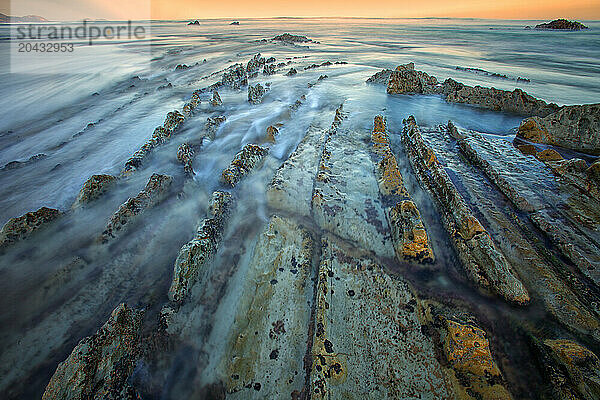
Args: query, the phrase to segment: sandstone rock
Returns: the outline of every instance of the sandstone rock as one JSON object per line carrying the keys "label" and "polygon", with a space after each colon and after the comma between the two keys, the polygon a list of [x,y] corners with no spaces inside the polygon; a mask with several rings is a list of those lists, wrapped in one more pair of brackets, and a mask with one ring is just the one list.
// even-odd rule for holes
{"label": "sandstone rock", "polygon": [[516,89],[512,91],[506,91],[493,88],[487,88],[479,86],[472,87],[455,81],[450,78],[443,82],[441,92],[446,101],[456,103],[465,103],[475,105],[495,111],[501,111],[514,113],[522,115],[534,115],[545,116],[554,112],[559,108],[556,104],[551,103],[549,104],[526,93],[520,89]]}
{"label": "sandstone rock", "polygon": [[564,19],[557,19],[548,23],[544,23],[536,25],[534,29],[541,30],[566,30],[575,31],[589,29],[588,27],[580,23],[575,21],[571,21]]}
{"label": "sandstone rock", "polygon": [[144,189],[139,194],[123,203],[111,218],[106,228],[101,235],[99,239],[100,243],[105,243],[114,238],[130,224],[140,214],[159,203],[165,197],[172,182],[172,177],[155,173],[150,178]]}
{"label": "sandstone rock", "polygon": [[523,305],[529,302],[529,295],[526,289],[515,274],[502,253],[496,247],[490,236],[472,213],[465,201],[452,182],[430,147],[426,145],[413,117],[409,117],[405,125],[402,140],[415,174],[426,188],[433,196],[440,208],[444,225],[457,252],[459,258],[469,278],[482,288],[496,293],[510,302]]}
{"label": "sandstone rock", "polygon": [[268,152],[267,149],[257,145],[251,144],[247,144],[234,158],[229,167],[222,172],[221,183],[230,187],[235,187],[238,182],[245,176],[250,173],[253,169],[259,165]]}
{"label": "sandstone rock", "polygon": [[190,145],[186,143],[179,146],[177,153],[177,160],[183,164],[185,172],[190,175],[194,175],[194,172],[192,166],[193,159],[194,155],[194,151]]}
{"label": "sandstone rock", "polygon": [[434,261],[434,253],[418,209],[415,203],[411,201],[410,196],[403,183],[403,178],[399,170],[396,159],[392,151],[384,117],[379,115],[374,118],[374,126],[371,136],[374,150],[380,159],[377,170],[379,187],[384,203],[391,205],[386,208],[387,219],[391,230],[396,256],[399,261],[407,259],[416,261],[420,263],[430,263]]}
{"label": "sandstone rock", "polygon": [[453,138],[458,140],[464,138],[464,135],[458,131],[458,129],[450,119],[447,124],[447,128],[448,132]]}
{"label": "sandstone rock", "polygon": [[271,143],[275,143],[276,141],[276,137],[279,133],[279,131],[276,126],[270,125],[272,126],[267,127],[266,132],[266,141]]}
{"label": "sandstone rock", "polygon": [[143,312],[128,307],[124,304],[120,304],[112,313],[109,319],[95,334],[80,341],[73,351],[65,361],[59,364],[42,397],[43,400],[108,399],[134,399],[138,398],[133,388],[128,384],[128,380],[133,371],[138,353],[138,349]]}
{"label": "sandstone rock", "polygon": [[221,80],[218,85],[229,87],[233,89],[239,89],[243,86],[248,86],[248,76],[246,68],[241,64],[238,63],[230,67],[224,72]]}
{"label": "sandstone rock", "polygon": [[535,146],[530,144],[525,144],[523,145],[517,145],[517,149],[522,153],[525,155],[530,155],[534,156],[537,154],[537,150]]}
{"label": "sandstone rock", "polygon": [[425,73],[414,69],[414,63],[410,63],[408,64],[399,66],[391,73],[388,84],[387,91],[388,94],[415,94],[434,93],[436,89],[435,88],[438,82],[436,78]]}
{"label": "sandstone rock", "polygon": [[57,219],[61,214],[60,210],[43,207],[34,212],[29,212],[19,217],[12,218],[5,224],[0,232],[0,248],[2,248],[27,238],[35,231],[40,229],[45,225]]}
{"label": "sandstone rock", "polygon": [[151,138],[137,151],[128,160],[123,171],[123,174],[127,174],[133,172],[142,165],[142,160],[149,154],[151,150],[170,139],[171,135],[179,128],[186,118],[178,111],[174,111],[169,113],[168,113],[163,126],[156,128]]}
{"label": "sandstone rock", "polygon": [[393,70],[388,69],[384,69],[374,74],[365,81],[368,83],[380,84],[384,84],[387,86],[391,76]]}
{"label": "sandstone rock", "polygon": [[249,86],[248,89],[248,101],[252,104],[260,104],[262,101],[262,99],[266,92],[264,87],[260,84],[256,84],[255,86]]}
{"label": "sandstone rock", "polygon": [[170,301],[181,302],[185,297],[197,279],[202,269],[212,258],[216,252],[224,231],[225,227],[233,202],[232,196],[226,192],[218,191],[213,193],[207,217],[201,222],[193,239],[182,247],[175,262],[172,282],[168,294]]}
{"label": "sandstone rock", "polygon": [[445,381],[433,344],[428,336],[424,335],[418,313],[419,301],[407,283],[398,277],[391,278],[378,263],[360,253],[355,254],[327,234],[322,241],[322,255],[318,272],[312,350],[312,367],[310,375],[311,399],[341,399],[350,394],[355,398],[403,399],[408,398],[432,399],[453,398]]}
{"label": "sandstone rock", "polygon": [[266,64],[263,69],[263,74],[266,75],[274,75],[276,72],[276,66],[273,64]]}
{"label": "sandstone rock", "polygon": [[564,368],[569,379],[569,383],[573,389],[577,392],[584,398],[596,398],[600,397],[600,361],[594,353],[579,344],[569,340],[559,339],[555,340],[545,340],[543,344],[551,350],[552,357],[556,363]]}
{"label": "sandstone rock", "polygon": [[77,208],[96,199],[106,192],[111,185],[114,184],[117,178],[111,175],[101,174],[99,175],[93,175],[85,182],[76,199],[72,207],[73,208]]}
{"label": "sandstone rock", "polygon": [[259,238],[245,274],[239,299],[236,304],[232,330],[225,338],[225,350],[221,362],[220,374],[228,392],[228,399],[271,399],[289,397],[290,393],[303,390],[305,383],[303,371],[303,360],[307,352],[312,299],[314,291],[312,260],[314,253],[314,242],[309,232],[288,219],[273,216]]}
{"label": "sandstone rock", "polygon": [[264,57],[262,57],[260,53],[257,53],[248,63],[246,69],[248,74],[251,74],[257,71],[262,67],[265,65],[265,61]]}
{"label": "sandstone rock", "polygon": [[226,121],[226,117],[224,116],[218,116],[214,117],[208,117],[206,122],[205,127],[207,134],[208,137],[212,140],[214,140],[216,133],[220,126],[220,125]]}
{"label": "sandstone rock", "polygon": [[538,152],[535,156],[537,159],[543,162],[548,161],[558,161],[563,159],[563,157],[556,150],[550,149],[545,149],[545,150]]}
{"label": "sandstone rock", "polygon": [[512,399],[511,395],[502,384],[503,380],[502,375],[491,353],[485,331],[473,324],[441,317],[443,329],[443,335],[442,339],[444,356],[454,371],[463,391],[461,398],[502,399]]}
{"label": "sandstone rock", "polygon": [[541,368],[550,387],[548,393],[554,400],[565,400],[594,399],[600,397],[600,364],[596,355],[586,348],[570,340],[558,339],[552,339],[540,340],[531,336],[530,341],[537,357],[538,364]]}
{"label": "sandstone rock", "polygon": [[283,33],[272,38],[271,40],[276,41],[278,41],[290,43],[307,43],[314,42],[310,39],[309,39],[305,36],[298,35],[294,35],[287,33]]}
{"label": "sandstone rock", "polygon": [[324,143],[327,135],[323,130],[311,127],[295,150],[276,172],[270,185],[267,190],[267,200],[270,207],[301,216],[309,216],[311,212],[311,202],[314,178],[317,174]]}
{"label": "sandstone rock", "polygon": [[550,144],[582,152],[596,155],[600,153],[600,104],[565,106],[557,111],[544,117],[533,117],[526,119],[521,123],[517,136],[526,140],[538,143]]}
{"label": "sandstone rock", "polygon": [[219,94],[217,91],[213,91],[212,97],[210,101],[210,105],[215,107],[218,106],[222,105],[223,103]]}
{"label": "sandstone rock", "polygon": [[294,68],[290,68],[290,70],[284,75],[288,76],[292,76],[297,74],[297,70]]}

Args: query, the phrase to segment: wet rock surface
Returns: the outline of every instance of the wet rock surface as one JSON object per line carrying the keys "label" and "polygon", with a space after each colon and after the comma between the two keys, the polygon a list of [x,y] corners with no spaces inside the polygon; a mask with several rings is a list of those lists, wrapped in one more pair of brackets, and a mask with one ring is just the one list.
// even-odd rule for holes
{"label": "wet rock surface", "polygon": [[98,198],[108,190],[112,184],[114,184],[117,178],[111,175],[101,174],[103,175],[94,175],[89,178],[84,184],[78,195],[76,200],[73,205],[73,209],[79,207]]}
{"label": "wet rock surface", "polygon": [[62,213],[58,210],[46,207],[42,207],[36,211],[27,213],[20,217],[10,219],[3,227],[0,233],[0,249],[29,237],[34,231],[38,230],[47,224],[57,219]]}
{"label": "wet rock surface", "polygon": [[232,196],[226,192],[217,191],[213,193],[207,216],[200,224],[193,239],[183,246],[180,251],[175,262],[172,282],[169,291],[169,299],[177,302],[183,300],[205,265],[214,255],[221,240],[233,201]]}
{"label": "wet rock surface", "polygon": [[137,398],[135,391],[127,382],[127,378],[133,371],[135,364],[138,349],[142,317],[143,313],[129,307],[122,303],[112,313],[109,319],[95,334],[80,341],[68,358],[59,365],[48,385],[41,399],[133,399]]}
{"label": "wet rock surface", "polygon": [[222,172],[221,181],[224,185],[231,187],[235,187],[238,182],[246,175],[250,173],[263,159],[267,153],[267,149],[257,145],[251,144],[247,144],[235,157],[229,167]]}
{"label": "wet rock surface", "polygon": [[522,305],[528,303],[530,299],[529,294],[502,253],[498,250],[491,237],[472,212],[438,160],[434,151],[424,142],[415,120],[411,117],[407,120],[402,139],[415,173],[432,194],[443,211],[443,222],[467,274],[476,284],[485,289],[493,291],[507,300]]}
{"label": "wet rock surface", "polygon": [[596,155],[600,154],[600,104],[587,105],[565,106],[557,111],[544,117],[532,117],[524,120],[519,127],[517,137],[533,142],[554,145],[582,152]]}
{"label": "wet rock surface", "polygon": [[[434,97],[554,120],[555,129],[576,132],[595,123],[587,106],[558,108],[519,92],[465,86],[451,80],[442,83],[410,64],[380,72],[368,80],[409,96],[388,97],[382,87],[365,85],[370,69],[324,57],[278,53],[308,50],[283,39],[258,43],[261,52],[274,48],[284,63],[252,50],[229,57],[223,66],[210,59],[191,70],[174,71],[174,66],[194,63],[189,57],[167,63],[172,90],[155,92],[166,80],[149,84],[151,95],[170,99],[150,126],[177,107],[131,160],[118,179],[96,175],[85,183],[76,211],[65,211],[59,223],[45,223],[46,212],[22,223],[22,240],[2,255],[0,288],[12,308],[1,315],[2,335],[0,397],[38,398],[47,384],[45,398],[257,398],[399,398],[464,399],[597,398],[600,325],[598,206],[600,166],[595,158],[553,147],[555,143],[526,143],[508,132],[520,119],[477,109],[476,117],[488,122],[500,117],[507,131],[478,132],[465,128],[461,105],[448,105]],[[433,105],[428,123],[454,121],[440,126],[418,126],[412,117],[400,128],[413,103]],[[256,88],[261,72],[270,76],[272,94],[250,106],[245,89]],[[369,102],[356,100],[356,85],[370,94]],[[94,240],[111,219],[102,235],[111,245],[99,246]],[[186,97],[186,88],[206,79],[207,83]],[[105,315],[124,300],[135,307],[119,305],[105,324]],[[117,160],[117,168],[144,138]],[[88,119],[96,122],[90,134],[102,128],[101,118]],[[47,239],[68,233],[66,243]],[[18,292],[9,287],[11,282],[24,282]],[[128,80],[143,89],[145,78]],[[292,79],[284,74],[291,67],[298,72]],[[69,208],[77,192],[63,203]],[[193,77],[205,67],[206,77]],[[137,194],[153,171],[146,188]]]}
{"label": "wet rock surface", "polygon": [[266,92],[265,88],[260,84],[256,84],[255,86],[249,86],[248,89],[248,101],[252,104],[258,104],[262,102],[262,99]]}
{"label": "wet rock surface", "polygon": [[173,178],[167,175],[153,174],[143,190],[139,194],[134,197],[130,198],[123,204],[119,208],[111,218],[106,228],[102,233],[98,240],[102,243],[106,243],[110,240],[115,238],[131,223],[142,213],[146,210],[154,206],[164,199],[168,193],[169,188],[172,182]]}

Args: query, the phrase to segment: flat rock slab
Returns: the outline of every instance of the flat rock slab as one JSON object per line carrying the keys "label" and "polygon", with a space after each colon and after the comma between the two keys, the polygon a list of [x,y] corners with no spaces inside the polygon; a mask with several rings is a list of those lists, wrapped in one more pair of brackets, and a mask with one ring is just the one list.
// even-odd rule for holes
{"label": "flat rock slab", "polygon": [[338,128],[332,131],[325,144],[321,158],[312,201],[314,219],[321,228],[356,243],[364,249],[371,249],[379,256],[394,258],[394,251],[390,238],[390,231],[379,195],[379,187],[373,162],[369,153],[369,132],[359,132]]}
{"label": "flat rock slab", "polygon": [[220,368],[229,398],[249,399],[290,398],[294,391],[301,392],[305,383],[303,359],[306,353],[314,288],[311,275],[314,244],[310,233],[289,220],[274,216],[258,240],[245,279],[232,328]]}
{"label": "flat rock slab", "polygon": [[461,149],[474,163],[482,168],[486,174],[519,209],[530,212],[531,221],[550,238],[560,251],[576,265],[582,273],[593,279],[596,283],[600,282],[600,232],[597,228],[600,223],[600,213],[597,200],[592,199],[570,185],[561,184],[544,163],[530,156],[525,156],[510,143],[502,140],[491,140],[477,134],[468,134],[462,141]]}
{"label": "flat rock slab", "polygon": [[320,158],[322,152],[323,144],[327,136],[326,132],[321,129],[314,128],[310,128],[296,149],[277,171],[267,191],[267,199],[270,207],[303,216],[309,216],[311,212],[311,201],[315,177],[317,175]]}
{"label": "flat rock slab", "polygon": [[312,357],[313,363],[310,380],[312,399],[443,399],[450,398],[442,369],[436,358],[432,341],[422,333],[418,312],[418,301],[410,288],[404,281],[390,276],[371,259],[352,255],[330,237],[325,237],[322,242],[322,255],[319,271],[316,303],[314,336]]}

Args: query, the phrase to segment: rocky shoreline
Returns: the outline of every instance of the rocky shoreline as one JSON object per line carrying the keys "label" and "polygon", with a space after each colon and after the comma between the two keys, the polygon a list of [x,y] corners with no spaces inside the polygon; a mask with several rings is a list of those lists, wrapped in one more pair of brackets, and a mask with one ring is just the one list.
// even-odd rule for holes
{"label": "rocky shoreline", "polygon": [[[362,109],[351,101],[324,106],[328,124],[311,123],[289,150],[280,150],[303,108],[314,104],[310,95],[335,77],[336,68],[348,68],[345,62],[321,61],[292,66],[258,54],[221,70],[214,83],[193,91],[180,110],[169,111],[164,122],[126,162],[121,175],[94,174],[84,184],[70,210],[41,209],[10,220],[0,231],[0,247],[4,253],[35,240],[43,230],[106,199],[108,193],[144,171],[152,154],[167,145],[175,173],[152,173],[141,191],[118,206],[93,244],[95,254],[117,247],[130,230],[138,229],[142,215],[156,215],[186,195],[186,185],[194,185],[205,147],[237,119],[224,106],[235,94],[249,113],[273,101],[278,86],[264,80],[275,76],[289,82],[310,77],[301,84],[305,93],[281,106],[286,111],[265,122],[252,140],[245,139],[220,165],[208,197],[193,198],[201,210],[165,274],[169,283],[157,285],[155,298],[133,307],[121,302],[96,332],[81,340],[56,368],[42,399],[133,399],[158,396],[175,374],[186,387],[182,392],[196,398],[405,398],[516,399],[515,370],[506,348],[514,345],[498,335],[508,331],[526,344],[517,349],[537,375],[548,399],[600,397],[598,349],[600,345],[600,163],[561,155],[565,149],[595,156],[600,154],[600,105],[560,106],[537,99],[519,89],[511,91],[462,84],[450,78],[442,82],[410,63],[378,72],[366,81],[389,95],[435,95],[450,103],[465,104],[524,117],[512,142],[465,129],[451,122],[441,126],[420,126],[413,115],[399,120],[397,114],[383,110],[369,115],[368,127],[354,119]],[[264,194],[264,220],[247,220],[247,203]],[[314,42],[303,36],[281,34],[270,40],[285,45]],[[450,275],[467,294],[448,296],[444,288]],[[177,136],[194,122],[199,126],[192,139]],[[180,361],[191,348],[196,354],[191,368]],[[202,103],[210,113],[194,119]]]}

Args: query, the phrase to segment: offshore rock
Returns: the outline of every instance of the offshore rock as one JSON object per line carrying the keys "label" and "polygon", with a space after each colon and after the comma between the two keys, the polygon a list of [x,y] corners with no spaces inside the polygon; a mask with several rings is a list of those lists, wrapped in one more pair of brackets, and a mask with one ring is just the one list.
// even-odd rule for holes
{"label": "offshore rock", "polygon": [[444,226],[467,274],[472,281],[482,288],[496,293],[510,302],[522,305],[528,303],[530,299],[526,289],[515,274],[502,253],[496,247],[490,236],[477,219],[472,213],[465,201],[452,182],[431,148],[425,144],[413,116],[406,121],[402,140],[415,174],[426,188],[433,196],[440,208]]}
{"label": "offshore rock", "polygon": [[439,85],[436,78],[425,73],[414,69],[414,62],[397,67],[391,74],[387,88],[387,94],[440,94],[447,102],[471,104],[496,111],[510,112],[522,115],[534,115],[544,117],[557,111],[559,107],[554,103],[549,104],[530,95],[518,88],[511,92],[492,88],[486,88],[479,86],[472,87],[458,82],[450,78]]}
{"label": "offshore rock", "polygon": [[96,199],[106,192],[110,186],[114,184],[117,178],[111,175],[100,174],[98,175],[93,175],[85,182],[78,195],[72,207],[74,209],[79,207]]}
{"label": "offshore rock", "polygon": [[228,399],[264,399],[289,398],[291,392],[304,390],[305,380],[303,366],[309,340],[309,329],[311,314],[311,306],[314,290],[312,261],[314,253],[314,242],[309,232],[288,219],[273,216],[259,237],[241,287],[231,331],[225,338],[225,350],[218,368],[228,393]]}
{"label": "offshore rock", "polygon": [[213,193],[207,217],[201,222],[193,239],[182,247],[175,262],[172,282],[168,294],[169,300],[177,302],[181,302],[196,281],[202,269],[212,258],[216,252],[224,231],[226,222],[232,207],[233,201],[231,194],[221,191],[217,191]]}
{"label": "offshore rock", "polygon": [[266,64],[265,66],[264,64],[263,73],[265,75],[274,75],[276,72],[276,66],[273,64]]}
{"label": "offshore rock", "polygon": [[218,85],[229,87],[233,89],[239,89],[243,86],[248,86],[248,75],[246,69],[242,64],[238,63],[230,67],[224,72],[221,80]]}
{"label": "offshore rock", "polygon": [[357,398],[405,399],[409,398],[432,399],[453,398],[448,386],[431,339],[425,335],[419,315],[420,303],[408,284],[398,277],[390,277],[379,264],[363,254],[356,254],[327,234],[322,241],[322,254],[318,272],[312,350],[312,368],[310,374],[311,399],[328,399]]}
{"label": "offshore rock", "polygon": [[268,152],[267,149],[257,145],[251,144],[247,144],[234,158],[229,167],[222,172],[221,183],[232,188],[245,176],[250,173],[253,169],[259,165]]}
{"label": "offshore rock", "polygon": [[475,105],[491,110],[498,111],[510,112],[522,115],[531,115],[546,116],[556,111],[559,107],[555,104],[551,103],[549,104],[541,100],[537,99],[518,88],[512,91],[507,91],[494,88],[487,88],[479,86],[472,87],[455,81],[450,78],[443,82],[441,92],[446,101],[456,103],[463,103]]}
{"label": "offshore rock", "polygon": [[297,70],[294,68],[290,68],[290,70],[284,75],[288,76],[292,76],[297,74]]}
{"label": "offshore rock", "polygon": [[399,66],[391,73],[387,88],[387,94],[411,94],[416,93],[421,94],[436,93],[436,86],[438,83],[436,78],[425,73],[414,69],[414,63],[404,64]]}
{"label": "offshore rock", "polygon": [[19,217],[12,218],[5,224],[0,232],[0,249],[11,244],[15,243],[28,237],[35,231],[40,229],[45,225],[57,219],[61,214],[60,210],[44,207],[43,207],[34,212],[29,212]]}
{"label": "offshore rock", "polygon": [[192,166],[194,154],[194,151],[190,145],[186,143],[179,146],[177,153],[177,160],[183,164],[185,172],[190,175],[194,175],[194,172]]}
{"label": "offshore rock", "polygon": [[298,35],[294,35],[287,33],[283,33],[272,38],[271,40],[275,41],[279,41],[289,43],[307,43],[314,42],[310,39],[309,39],[305,36]]}
{"label": "offshore rock", "polygon": [[220,126],[220,125],[226,121],[226,117],[224,116],[218,116],[214,117],[208,117],[205,126],[205,128],[207,132],[208,137],[212,140],[214,140],[216,133]]}
{"label": "offshore rock", "polygon": [[565,30],[576,31],[580,30],[589,29],[589,28],[581,23],[575,21],[571,21],[564,19],[557,19],[548,23],[544,23],[536,25],[534,29],[543,30]]}
{"label": "offshore rock", "polygon": [[260,69],[261,67],[265,65],[265,58],[260,55],[262,54],[258,53],[248,62],[246,69],[249,75],[254,73]]}
{"label": "offshore rock", "polygon": [[596,155],[600,154],[600,104],[585,105],[565,106],[553,113],[544,117],[532,117],[524,120],[520,125],[517,137],[533,142],[554,145],[582,152]]}
{"label": "offshore rock", "polygon": [[311,127],[295,150],[276,172],[266,194],[268,203],[270,207],[302,216],[309,216],[311,212],[311,202],[314,178],[317,175],[320,157],[327,134],[321,129]]}
{"label": "offshore rock", "polygon": [[271,143],[275,143],[276,141],[276,136],[278,136],[279,132],[279,131],[276,126],[270,125],[272,126],[267,127],[266,132],[266,141]]}
{"label": "offshore rock", "polygon": [[173,179],[169,176],[154,173],[150,178],[144,189],[139,194],[123,203],[111,218],[106,228],[101,235],[99,239],[100,243],[105,243],[114,238],[130,224],[140,214],[162,201],[167,194]]}
{"label": "offshore rock", "polygon": [[376,73],[367,79],[366,83],[383,84],[388,85],[393,70],[388,69],[384,69]]}
{"label": "offshore rock", "polygon": [[210,105],[214,107],[222,105],[223,103],[219,94],[216,90],[214,91],[213,91],[211,100],[210,101]]}
{"label": "offshore rock", "polygon": [[264,88],[261,84],[257,84],[254,86],[249,86],[248,89],[248,101],[252,104],[260,104],[262,101],[262,99],[266,92]]}
{"label": "offshore rock", "polygon": [[405,259],[414,260],[420,263],[430,263],[434,261],[434,253],[419,211],[415,203],[411,200],[410,196],[403,183],[403,178],[399,170],[396,158],[392,151],[384,117],[379,115],[374,118],[374,126],[371,136],[374,150],[380,159],[377,170],[379,178],[378,183],[384,201],[393,205],[385,210],[391,231],[397,260],[401,261]]}
{"label": "offshore rock", "polygon": [[138,398],[133,388],[128,384],[128,380],[133,371],[139,351],[138,349],[143,312],[132,309],[121,303],[112,313],[109,319],[95,334],[80,341],[66,360],[59,364],[42,397],[43,400],[126,399],[134,399]]}
{"label": "offshore rock", "polygon": [[123,172],[125,174],[131,173],[137,169],[142,165],[142,161],[151,150],[170,139],[171,135],[178,129],[185,120],[185,116],[176,110],[175,111],[168,113],[163,126],[157,127],[153,133],[152,137],[137,151],[128,160],[125,165]]}

